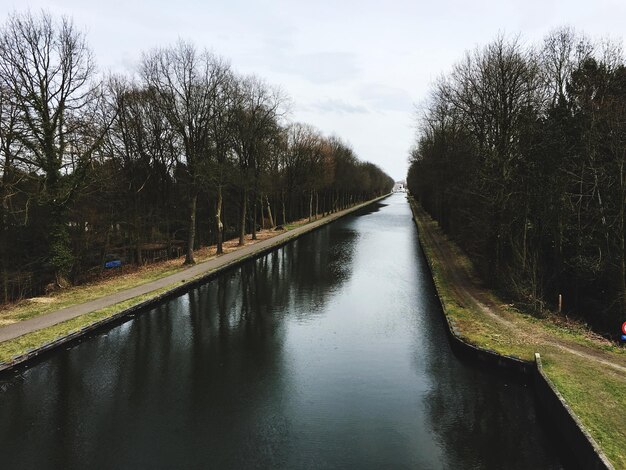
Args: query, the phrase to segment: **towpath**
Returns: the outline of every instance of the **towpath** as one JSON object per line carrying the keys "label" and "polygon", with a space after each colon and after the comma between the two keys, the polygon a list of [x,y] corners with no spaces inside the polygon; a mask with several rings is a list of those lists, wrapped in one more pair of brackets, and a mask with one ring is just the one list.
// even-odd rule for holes
{"label": "towpath", "polygon": [[280,245],[287,241],[335,220],[383,198],[379,198],[329,215],[269,238],[224,254],[204,262],[199,263],[181,271],[141,285],[85,302],[15,323],[0,327],[0,342],[7,341],[32,332],[102,309],[163,288],[187,282],[195,278],[220,270],[226,269],[244,259],[252,257],[259,253]]}

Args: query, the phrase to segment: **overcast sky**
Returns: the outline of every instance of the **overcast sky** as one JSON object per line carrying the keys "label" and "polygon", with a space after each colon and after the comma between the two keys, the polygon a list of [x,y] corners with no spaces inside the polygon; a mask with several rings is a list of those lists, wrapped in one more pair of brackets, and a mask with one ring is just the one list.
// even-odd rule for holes
{"label": "overcast sky", "polygon": [[235,69],[243,73],[254,73],[279,86],[292,98],[291,120],[308,122],[328,134],[335,133],[351,143],[359,157],[378,164],[396,180],[404,179],[407,167],[407,156],[414,136],[414,106],[427,96],[430,83],[454,64],[466,50],[490,42],[500,31],[510,34],[521,33],[526,43],[537,43],[556,26],[571,25],[595,38],[609,36],[622,42],[626,24],[626,0],[587,0],[463,1],[441,0],[418,1],[322,0],[261,1],[241,0],[210,1],[176,0],[165,1],[107,0],[0,0],[0,14],[3,19],[12,11],[47,9],[50,13],[69,15],[86,32],[100,69],[118,72],[133,71],[144,50],[173,43],[181,37],[229,59]]}

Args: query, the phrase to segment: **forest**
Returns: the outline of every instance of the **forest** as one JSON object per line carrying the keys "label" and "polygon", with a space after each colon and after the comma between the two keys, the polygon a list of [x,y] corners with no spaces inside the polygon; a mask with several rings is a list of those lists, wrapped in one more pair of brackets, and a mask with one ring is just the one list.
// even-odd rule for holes
{"label": "forest", "polygon": [[622,48],[612,40],[593,41],[568,26],[553,30],[539,45],[528,45],[519,37],[500,35],[488,45],[471,50],[446,74],[433,83],[430,96],[418,112],[418,126],[415,144],[411,150],[408,189],[444,230],[470,256],[484,282],[536,313],[559,310],[559,294],[562,300],[562,314],[579,318],[597,330],[615,336],[626,317],[626,254],[625,247],[626,167],[626,70]]}
{"label": "forest", "polygon": [[96,279],[110,259],[133,265],[185,254],[185,263],[194,264],[194,247],[216,245],[220,254],[224,239],[254,237],[259,228],[276,228],[304,218],[313,219],[389,192],[394,181],[374,164],[360,161],[348,143],[335,136],[326,136],[308,124],[289,121],[289,97],[257,76],[239,75],[225,59],[181,40],[170,46],[145,52],[133,73],[119,75],[99,72],[86,37],[69,18],[59,18],[45,12],[11,15],[0,30],[0,304]]}

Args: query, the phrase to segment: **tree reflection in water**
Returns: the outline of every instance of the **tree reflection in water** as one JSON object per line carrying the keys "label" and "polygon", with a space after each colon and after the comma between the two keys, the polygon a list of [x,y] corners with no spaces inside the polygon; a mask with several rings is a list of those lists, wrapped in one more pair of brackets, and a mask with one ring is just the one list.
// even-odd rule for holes
{"label": "tree reflection in water", "polygon": [[263,257],[227,272],[210,282],[68,350],[59,351],[20,375],[6,380],[0,392],[0,442],[3,468],[208,468],[554,468],[559,464],[535,419],[529,390],[460,362],[450,351],[433,286],[420,252],[408,205],[398,194],[353,216],[340,220]]}

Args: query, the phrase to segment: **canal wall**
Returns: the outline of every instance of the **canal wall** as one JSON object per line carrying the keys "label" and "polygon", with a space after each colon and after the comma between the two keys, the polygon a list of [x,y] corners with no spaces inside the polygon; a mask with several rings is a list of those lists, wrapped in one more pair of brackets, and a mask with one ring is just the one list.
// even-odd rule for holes
{"label": "canal wall", "polygon": [[567,448],[572,450],[575,458],[575,463],[579,468],[591,470],[612,469],[614,468],[592,437],[588,433],[579,419],[563,398],[554,385],[544,373],[539,352],[535,354],[535,368],[533,376],[533,383],[536,398],[542,413],[549,418],[551,427],[559,432],[559,436],[563,441]]}
{"label": "canal wall", "polygon": [[390,193],[347,209],[334,213],[285,233],[286,236],[278,236],[267,240],[270,244],[260,245],[250,252],[230,262],[226,262],[215,269],[188,280],[146,300],[105,318],[92,323],[72,333],[65,335],[15,358],[11,362],[0,363],[0,376],[13,373],[30,366],[36,361],[45,359],[46,354],[50,353],[61,347],[70,347],[92,336],[126,321],[133,316],[153,308],[166,301],[184,294],[193,289],[215,278],[226,271],[233,269],[248,261],[256,259],[324,226],[382,200],[390,196]]}
{"label": "canal wall", "polygon": [[[573,466],[587,470],[614,470],[613,466],[553,384],[543,371],[540,354],[535,353],[535,361],[529,361],[506,355],[500,354],[492,350],[471,344],[462,338],[440,297],[437,285],[433,282],[444,319],[447,334],[453,351],[461,357],[486,367],[502,373],[518,375],[531,382],[535,397],[540,410],[549,421],[550,427],[558,432],[558,436],[568,453],[567,460]],[[434,281],[434,274],[432,262],[424,248],[413,200],[409,199],[409,203],[419,235],[419,242],[431,276]]]}

